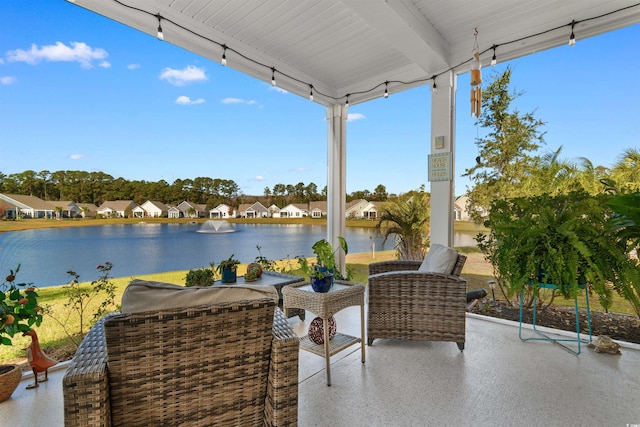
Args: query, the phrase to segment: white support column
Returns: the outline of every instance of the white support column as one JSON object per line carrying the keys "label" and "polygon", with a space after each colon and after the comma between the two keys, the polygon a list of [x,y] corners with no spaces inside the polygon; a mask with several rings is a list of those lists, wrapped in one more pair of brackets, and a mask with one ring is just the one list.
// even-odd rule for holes
{"label": "white support column", "polygon": [[[346,231],[346,127],[348,108],[345,104],[327,107],[328,141],[327,209],[327,239],[331,244],[333,248],[340,248],[338,236],[345,236]],[[346,274],[345,253],[340,249],[336,253],[336,262],[342,274]]]}
{"label": "white support column", "polygon": [[[454,214],[455,188],[454,184],[455,170],[455,100],[457,77],[452,71],[438,76],[436,80],[438,91],[432,95],[431,120],[431,154],[437,154],[450,153],[451,158],[450,173],[451,180],[437,181],[431,181],[430,186],[431,199],[430,204],[430,238],[431,244],[437,243],[452,247],[454,243]],[[443,148],[437,148],[441,143]]]}

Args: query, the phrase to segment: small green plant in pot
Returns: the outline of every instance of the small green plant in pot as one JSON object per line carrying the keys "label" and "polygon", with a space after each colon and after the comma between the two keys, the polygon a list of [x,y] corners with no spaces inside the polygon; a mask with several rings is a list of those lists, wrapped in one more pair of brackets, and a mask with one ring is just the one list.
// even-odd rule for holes
{"label": "small green plant in pot", "polygon": [[221,274],[221,283],[235,283],[237,279],[237,267],[240,263],[240,261],[234,258],[234,253],[230,257],[220,262],[220,263],[217,267],[217,271]]}
{"label": "small green plant in pot", "polygon": [[[334,249],[327,240],[323,239],[314,243],[312,249],[316,257],[316,263],[311,265],[306,258],[301,257],[297,257],[300,267],[309,278],[312,287],[318,292],[327,292],[333,284],[334,278],[340,280],[349,279],[351,275],[350,271],[345,278],[337,268],[335,254],[338,248]],[[346,256],[348,252],[348,246],[346,240],[342,237],[338,237],[340,245]]]}
{"label": "small green plant in pot", "polygon": [[190,269],[185,278],[185,286],[190,287],[195,286],[204,287],[213,285],[215,281],[215,270],[213,264],[214,263],[210,263],[210,268]]}

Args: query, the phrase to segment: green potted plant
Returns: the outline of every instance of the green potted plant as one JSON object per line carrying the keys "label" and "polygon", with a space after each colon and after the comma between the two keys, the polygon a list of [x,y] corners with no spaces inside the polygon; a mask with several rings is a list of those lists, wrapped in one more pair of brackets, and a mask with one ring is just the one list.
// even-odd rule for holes
{"label": "green potted plant", "polygon": [[215,270],[213,264],[214,263],[210,263],[210,268],[191,269],[186,275],[185,280],[185,286],[190,287],[195,286],[204,287],[213,285],[215,281]]}
{"label": "green potted plant", "polygon": [[[15,270],[11,270],[0,287],[0,345],[12,345],[12,338],[17,334],[22,334],[31,330],[33,326],[39,326],[42,321],[41,307],[38,305],[36,288],[26,283],[16,283],[16,276],[20,269],[20,264]],[[22,372],[18,365],[0,365],[0,402],[9,398],[21,380]]]}
{"label": "green potted plant", "polygon": [[[326,239],[322,239],[314,243],[312,249],[316,257],[316,264],[311,264],[305,257],[297,257],[300,267],[305,274],[309,276],[310,283],[315,291],[320,292],[327,292],[333,284],[334,279],[342,280],[351,278],[350,271],[345,278],[337,268],[335,254],[338,248],[334,250],[331,244]],[[346,256],[348,252],[348,246],[346,240],[342,237],[338,237],[340,245]]]}
{"label": "green potted plant", "polygon": [[613,289],[625,298],[634,293],[632,280],[635,265],[618,243],[607,222],[612,212],[607,208],[606,200],[609,196],[592,196],[580,191],[563,195],[553,196],[548,194],[531,197],[495,200],[492,204],[489,218],[484,224],[490,231],[489,236],[479,235],[478,240],[485,255],[494,267],[499,282],[507,299],[527,289],[530,304],[533,294],[539,292],[542,283],[553,283],[559,288],[551,294],[551,302],[556,291],[566,298],[574,298],[586,286],[599,297],[601,305],[606,309],[610,308]]}
{"label": "green potted plant", "polygon": [[220,262],[220,263],[217,267],[217,271],[221,274],[221,283],[235,283],[237,279],[237,267],[240,263],[240,261],[234,258],[234,253],[230,257]]}

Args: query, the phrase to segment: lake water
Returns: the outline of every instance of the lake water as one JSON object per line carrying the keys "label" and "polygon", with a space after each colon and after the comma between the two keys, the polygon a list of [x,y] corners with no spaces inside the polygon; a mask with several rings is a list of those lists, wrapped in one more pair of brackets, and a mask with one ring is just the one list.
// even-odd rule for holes
{"label": "lake water", "polygon": [[[70,268],[79,274],[81,281],[97,280],[97,271],[95,267],[108,261],[113,264],[112,277],[138,276],[144,274],[208,267],[211,261],[218,263],[232,254],[243,263],[253,262],[259,254],[255,246],[259,245],[263,256],[271,260],[313,256],[311,248],[314,242],[326,237],[326,227],[309,225],[286,225],[232,224],[236,232],[228,233],[199,233],[200,224],[138,224],[134,225],[112,225],[30,230],[0,234],[0,274],[4,276],[21,263],[18,282],[26,282],[42,287],[66,284],[71,280],[67,272]],[[375,229],[348,227],[346,235],[350,253],[370,252],[375,244],[375,250],[389,250],[394,248],[390,240],[383,248],[381,236],[375,236]],[[456,245],[475,245],[472,235],[456,234]]]}

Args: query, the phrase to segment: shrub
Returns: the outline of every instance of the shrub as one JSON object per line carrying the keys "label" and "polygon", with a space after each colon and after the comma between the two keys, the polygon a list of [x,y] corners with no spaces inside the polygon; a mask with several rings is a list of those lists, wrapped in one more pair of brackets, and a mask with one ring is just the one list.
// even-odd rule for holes
{"label": "shrub", "polygon": [[210,286],[214,284],[215,280],[215,270],[212,264],[210,268],[190,269],[185,278],[185,286],[189,287],[196,286],[201,287]]}
{"label": "shrub", "polygon": [[20,268],[19,264],[15,271],[10,269],[10,274],[6,276],[6,282],[0,286],[0,345],[12,345],[12,339],[15,334],[30,331],[33,325],[38,326],[41,324],[42,320],[41,308],[38,306],[36,289],[31,284],[23,283],[16,283],[16,276]]}

